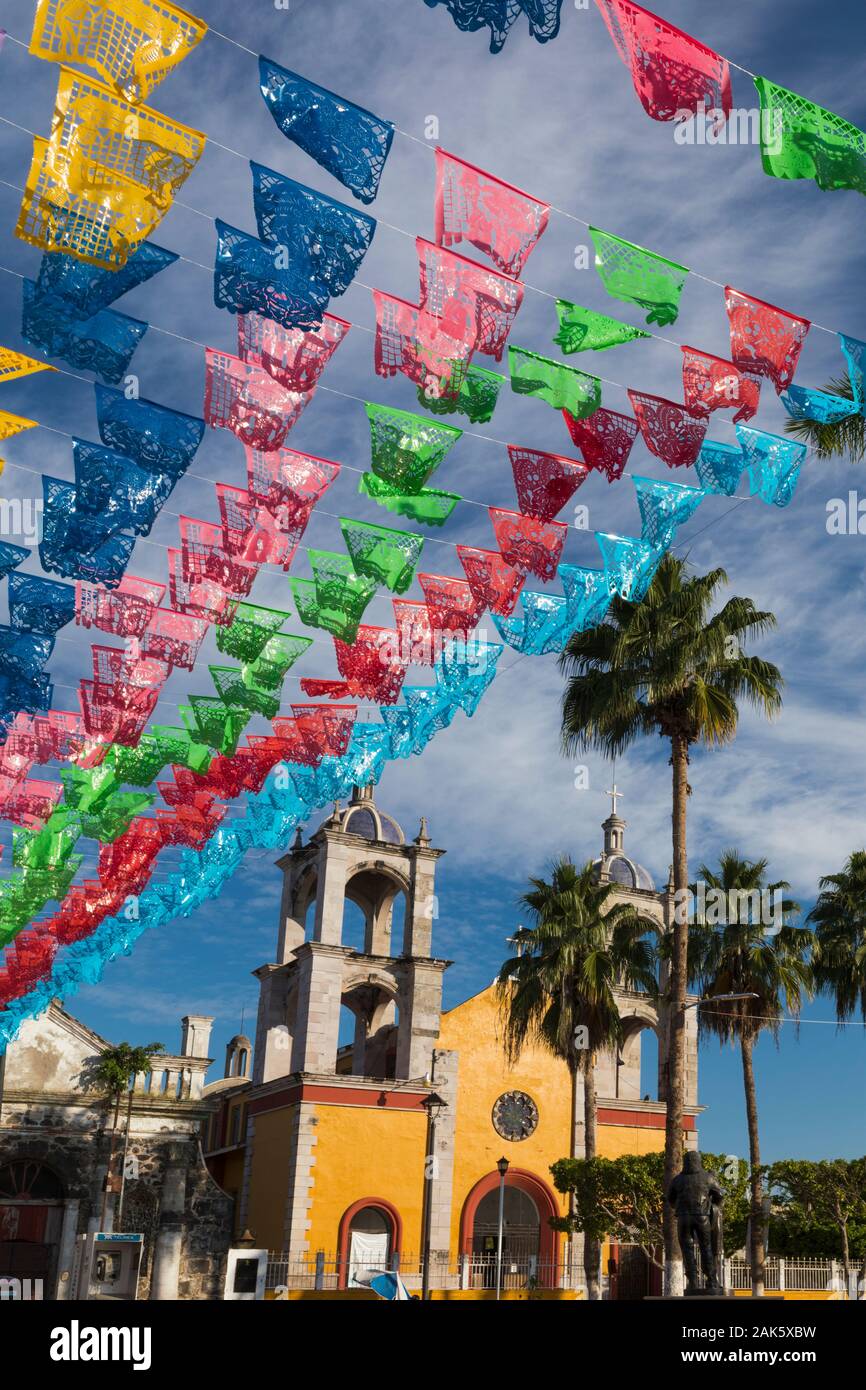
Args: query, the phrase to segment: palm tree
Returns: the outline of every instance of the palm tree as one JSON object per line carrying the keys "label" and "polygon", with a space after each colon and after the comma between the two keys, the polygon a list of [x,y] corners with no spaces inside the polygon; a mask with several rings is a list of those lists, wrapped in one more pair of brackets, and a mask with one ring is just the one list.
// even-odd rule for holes
{"label": "palm tree", "polygon": [[852,852],[839,874],[822,877],[819,884],[821,890],[818,899],[807,920],[814,924],[816,940],[813,962],[816,985],[819,991],[833,996],[839,1022],[843,1023],[859,1010],[862,1019],[866,1023],[866,850]]}
{"label": "palm tree", "polygon": [[[103,1049],[96,1058],[92,1073],[92,1082],[102,1093],[109,1105],[113,1104],[113,1117],[108,1170],[100,1220],[104,1229],[109,1194],[115,1161],[116,1139],[121,1098],[125,1091],[127,1098],[125,1152],[129,1145],[134,1077],[140,1073],[150,1071],[152,1055],[164,1052],[164,1045],[158,1042],[142,1046],[132,1046],[125,1041],[116,1046]],[[121,1186],[121,1201],[117,1215],[118,1224],[122,1213],[122,1190]]]}
{"label": "palm tree", "polygon": [[[637,605],[615,597],[603,624],[572,636],[559,662],[568,679],[562,702],[562,738],[566,754],[592,748],[614,758],[644,734],[657,733],[671,741],[673,878],[677,904],[686,902],[688,887],[686,828],[689,750],[697,742],[711,747],[732,741],[738,728],[738,700],[744,699],[770,718],[780,710],[782,679],[777,667],[755,656],[744,656],[740,643],[775,628],[774,614],[758,610],[749,598],[732,597],[711,617],[710,610],[727,577],[720,567],[703,576],[687,574],[686,562],[666,553],[643,601]],[[666,1096],[665,1183],[667,1191],[681,1162],[688,926],[687,913],[677,911],[672,928]],[[666,1208],[665,1247],[668,1292],[673,1289],[680,1260],[673,1210]]]}
{"label": "palm tree", "polygon": [[[785,423],[786,432],[809,445],[818,458],[848,457],[851,463],[861,462],[866,454],[866,417],[860,411],[835,423],[824,423],[814,420],[788,419]],[[832,379],[821,389],[827,393],[851,400],[856,399],[848,373],[844,373],[841,377]]]}
{"label": "palm tree", "polygon": [[[595,1065],[598,1052],[621,1044],[622,1026],[616,999],[616,988],[633,988],[656,994],[655,950],[645,937],[652,925],[640,917],[633,906],[611,901],[616,885],[599,884],[591,862],[578,869],[568,857],[562,857],[552,866],[551,879],[530,878],[531,889],[520,900],[536,922],[533,929],[520,928],[514,937],[519,954],[503,964],[498,978],[505,1047],[510,1061],[514,1063],[527,1043],[539,1043],[568,1064],[572,1087],[571,1134],[575,1134],[577,1118],[577,1079],[582,1074],[584,1085],[585,1158],[596,1158],[597,1141]],[[599,1298],[597,1242],[584,1240],[584,1261],[588,1299]]]}
{"label": "palm tree", "polygon": [[718,871],[701,864],[698,876],[708,890],[722,890],[724,906],[705,921],[695,923],[690,942],[690,973],[704,999],[719,995],[744,994],[750,997],[699,1008],[699,1033],[738,1043],[741,1053],[750,1154],[751,1214],[751,1264],[753,1296],[764,1295],[763,1191],[753,1050],[760,1033],[768,1028],[776,1037],[783,1013],[798,1014],[804,996],[811,997],[812,976],[809,955],[813,938],[810,929],[791,925],[789,919],[801,909],[795,901],[778,897],[791,886],[784,880],[766,884],[767,859],[743,860],[735,849],[728,849],[721,854]]}

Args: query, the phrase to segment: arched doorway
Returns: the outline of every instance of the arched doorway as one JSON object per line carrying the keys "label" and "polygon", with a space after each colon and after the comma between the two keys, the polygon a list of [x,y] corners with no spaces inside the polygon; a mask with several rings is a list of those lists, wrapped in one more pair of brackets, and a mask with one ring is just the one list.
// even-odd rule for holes
{"label": "arched doorway", "polygon": [[[531,1279],[546,1288],[558,1285],[558,1234],[550,1228],[550,1219],[559,1214],[554,1195],[546,1183],[534,1174],[511,1168],[506,1175],[504,1195],[502,1265],[502,1288],[524,1288]],[[495,1288],[498,1246],[499,1196],[500,1174],[494,1172],[486,1176],[472,1189],[464,1205],[461,1223],[461,1249],[465,1258],[469,1287]]]}
{"label": "arched doorway", "polygon": [[62,1182],[55,1172],[37,1159],[21,1158],[0,1166],[0,1271],[4,1276],[25,1279],[42,1279],[45,1292],[50,1288],[63,1220],[64,1191]]}
{"label": "arched doorway", "polygon": [[339,1287],[356,1287],[355,1274],[370,1270],[391,1270],[399,1260],[402,1231],[402,1224],[398,1213],[391,1203],[379,1198],[366,1198],[354,1203],[344,1214],[340,1223],[338,1247],[340,1260],[339,1273]]}

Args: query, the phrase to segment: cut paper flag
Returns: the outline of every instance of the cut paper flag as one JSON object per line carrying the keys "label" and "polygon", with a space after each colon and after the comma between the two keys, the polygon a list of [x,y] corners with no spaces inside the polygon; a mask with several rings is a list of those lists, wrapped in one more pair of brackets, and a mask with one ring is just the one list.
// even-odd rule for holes
{"label": "cut paper flag", "polygon": [[582,420],[563,410],[563,416],[574,444],[581,449],[586,464],[591,468],[605,473],[609,482],[617,481],[622,475],[638,432],[638,423],[633,417],[599,407],[588,419]]}
{"label": "cut paper flag", "polygon": [[11,573],[8,582],[9,616],[12,628],[52,635],[74,619],[76,612],[76,590],[74,586],[36,576]]}
{"label": "cut paper flag", "polygon": [[308,554],[314,581],[290,578],[290,583],[300,619],[305,625],[322,628],[344,642],[353,643],[362,617],[377,588],[375,580],[357,573],[348,555],[311,549]]}
{"label": "cut paper flag", "polygon": [[732,103],[730,72],[727,61],[712,50],[659,17],[629,0],[596,0],[621,59],[631,70],[635,91],[646,113],[657,121],[669,121],[711,110],[729,115]]}
{"label": "cut paper flag", "polygon": [[208,25],[167,0],[99,0],[98,4],[81,5],[80,0],[39,0],[30,43],[30,52],[40,58],[55,61],[77,61],[92,68],[123,97],[132,102],[141,101],[205,36]]}
{"label": "cut paper flag", "polygon": [[321,326],[310,330],[282,327],[271,319],[253,312],[238,316],[238,354],[246,362],[262,368],[288,391],[312,392],[331,357],[348,333],[351,326],[348,322],[327,314],[323,315]]}
{"label": "cut paper flag", "polygon": [[666,326],[675,322],[678,316],[681,293],[689,272],[687,268],[629,242],[590,226],[589,230],[595,249],[595,266],[608,294],[621,301],[634,304],[648,312],[646,322]]}
{"label": "cut paper flag", "polygon": [[732,360],[744,373],[768,376],[773,382],[779,394],[793,382],[803,343],[811,325],[810,321],[726,286],[725,301],[730,327]]}
{"label": "cut paper flag", "polygon": [[862,415],[866,411],[866,392],[864,392],[864,370],[866,370],[866,342],[854,338],[840,333],[840,346],[847,365],[848,374],[854,398],[857,402]]}
{"label": "cut paper flag", "polygon": [[311,276],[333,296],[342,295],[352,282],[371,244],[376,226],[375,219],[251,160],[254,208],[259,234],[265,242],[278,243],[286,248],[291,262],[299,261],[309,266]]}
{"label": "cut paper flag", "polygon": [[231,355],[207,347],[204,410],[205,422],[212,427],[230,429],[243,443],[260,451],[271,452],[279,449],[314,393],[287,391],[266,371]]}
{"label": "cut paper flag", "polygon": [[378,375],[388,377],[400,372],[423,388],[425,394],[436,400],[444,395],[456,398],[464,382],[475,343],[474,314],[454,298],[448,302],[442,319],[415,305],[374,288],[373,295],[376,316],[375,369]]}
{"label": "cut paper flag", "polygon": [[437,183],[436,190],[436,242],[446,248],[465,240],[491,259],[507,276],[518,277],[528,257],[547,227],[550,209],[548,205],[437,147],[436,152]]}
{"label": "cut paper flag", "polygon": [[372,472],[362,475],[358,491],[392,511],[422,524],[442,525],[460,499],[459,495],[423,486],[463,433],[453,426],[439,425],[409,413],[366,402],[365,408],[370,422]]}
{"label": "cut paper flag", "polygon": [[559,568],[559,576],[567,602],[567,621],[569,633],[585,630],[598,625],[604,618],[610,605],[611,594],[604,570],[561,564]]}
{"label": "cut paper flag", "polygon": [[75,486],[43,474],[43,534],[39,546],[40,558],[44,569],[66,577],[100,583],[109,588],[117,587],[131,556],[136,536],[124,532],[105,517],[97,518],[78,509]]}
{"label": "cut paper flag", "polygon": [[807,452],[807,445],[744,426],[736,426],[736,433],[742,449],[749,478],[750,493],[761,497],[763,501],[781,508],[787,506],[793,498],[801,467]]}
{"label": "cut paper flag", "polygon": [[55,153],[45,139],[33,138],[33,153],[15,231],[19,239],[49,252],[64,252],[90,265],[111,271],[123,267],[131,254],[160,221],[162,212],[154,203],[151,194],[135,180],[114,169],[107,169],[92,158],[74,164],[67,156]]}
{"label": "cut paper flag", "polygon": [[474,32],[488,26],[490,33],[490,52],[494,54],[501,51],[509,31],[522,12],[529,21],[530,34],[542,43],[555,39],[559,32],[562,0],[424,0],[431,9],[438,4],[445,4],[455,24],[463,32]]}
{"label": "cut paper flag", "polygon": [[[14,416],[7,410],[0,410],[0,443],[4,439],[11,439],[14,435],[21,434],[22,430],[35,430],[40,421],[30,420],[24,416]],[[0,457],[0,467],[3,466],[3,457]]]}
{"label": "cut paper flag", "polygon": [[518,394],[540,397],[555,409],[566,410],[575,418],[585,418],[598,409],[601,403],[601,382],[599,378],[557,361],[543,357],[522,348],[509,345],[508,356],[512,391]]}
{"label": "cut paper flag", "polygon": [[321,326],[324,311],[329,301],[329,294],[312,276],[303,262],[287,261],[285,249],[279,245],[270,245],[216,218],[217,240],[214,277],[214,301],[216,306],[240,314],[254,311],[286,328],[312,329]]}
{"label": "cut paper flag", "polygon": [[397,629],[360,625],[354,642],[350,645],[334,639],[337,667],[346,684],[346,693],[356,697],[370,699],[382,704],[393,704],[397,702],[406,677],[407,665],[402,659],[399,649],[399,637]]}
{"label": "cut paper flag", "polygon": [[792,384],[780,399],[789,416],[794,419],[816,421],[822,424],[833,424],[857,414],[860,410],[857,401],[850,398],[842,397],[816,389],[806,388]]}
{"label": "cut paper flag", "polygon": [[100,437],[105,445],[131,458],[145,470],[169,473],[176,478],[180,477],[190,465],[204,435],[204,421],[142,398],[130,399],[120,390],[95,384],[97,418]]}
{"label": "cut paper flag", "polygon": [[686,407],[671,401],[629,389],[628,393],[644,442],[649,450],[672,468],[693,466],[697,458],[707,430],[707,417],[698,417]]}
{"label": "cut paper flag", "polygon": [[424,547],[424,537],[344,517],[339,521],[347,549],[356,573],[384,586],[393,593],[402,594],[411,584],[417,563]]}
{"label": "cut paper flag", "polygon": [[707,415],[716,409],[735,409],[734,422],[746,421],[755,415],[759,405],[760,383],[740,372],[735,364],[688,346],[683,346],[683,386],[686,405],[695,415]]}
{"label": "cut paper flag", "polygon": [[[17,546],[10,542],[0,542],[0,578],[6,577],[32,553],[27,547]],[[13,621],[13,626],[17,625]]]}
{"label": "cut paper flag", "polygon": [[489,608],[492,613],[507,616],[512,613],[525,581],[525,574],[510,565],[498,551],[490,551],[458,544],[456,549],[473,597],[482,608]]}
{"label": "cut paper flag", "polygon": [[[446,633],[462,635],[465,639],[474,628],[483,611],[483,604],[479,603],[468,581],[445,576],[419,572],[418,579],[424,595],[427,613],[427,627],[430,634]],[[421,635],[424,630],[423,619],[421,624],[413,612],[409,617],[409,631]],[[414,661],[418,659],[413,649],[412,657]],[[398,613],[398,629],[401,625],[401,618]],[[413,610],[416,605],[409,605]]]}
{"label": "cut paper flag", "polygon": [[639,338],[650,338],[650,334],[620,321],[558,298],[556,306],[560,329],[553,340],[566,356],[583,351],[599,351],[614,347]]}
{"label": "cut paper flag", "polygon": [[553,454],[508,444],[520,512],[541,521],[552,521],[568,502],[589,474],[588,467],[577,461]]}
{"label": "cut paper flag", "polygon": [[647,540],[595,532],[595,537],[601,551],[604,564],[604,570],[610,594],[634,603],[642,602],[665,551]]}
{"label": "cut paper flag", "polygon": [[43,370],[52,371],[57,370],[50,365],[4,347],[0,347],[0,384],[11,380],[18,379]]}
{"label": "cut paper flag", "polygon": [[532,573],[542,580],[552,580],[555,576],[568,531],[567,523],[554,521],[543,522],[516,512],[490,507],[489,512],[499,550],[506,562],[517,570]]}
{"label": "cut paper flag", "polygon": [[142,105],[131,106],[104,84],[61,64],[50,142],[51,151],[70,162],[70,182],[83,178],[93,163],[129,178],[142,187],[162,216],[196,165],[205,147],[205,134],[173,120],[162,113]]}
{"label": "cut paper flag", "polygon": [[423,488],[414,494],[403,493],[372,474],[364,474],[359,481],[358,491],[388,510],[418,524],[433,526],[442,526],[462,499],[459,494],[431,488]]}
{"label": "cut paper flag", "polygon": [[424,0],[428,7],[433,8],[438,4],[445,4],[456,26],[463,32],[475,32],[485,27],[490,29],[490,52],[494,54],[501,51],[510,29],[521,13],[521,0]]}
{"label": "cut paper flag", "polygon": [[375,199],[394,133],[393,124],[261,56],[259,60],[260,88],[267,107],[281,132],[367,204]]}
{"label": "cut paper flag", "polygon": [[416,242],[419,264],[420,292],[418,305],[438,318],[446,318],[451,304],[455,301],[465,306],[475,322],[475,350],[500,361],[515,317],[523,301],[524,287],[520,282],[419,237]]}
{"label": "cut paper flag", "polygon": [[143,469],[131,459],[101,445],[73,438],[73,460],[75,472],[76,511],[110,520],[114,526],[132,530],[139,535],[148,534],[177,480],[176,474]]}
{"label": "cut paper flag", "polygon": [[149,328],[147,323],[110,309],[102,309],[90,318],[80,319],[68,312],[62,302],[40,299],[36,283],[24,277],[22,283],[23,305],[21,335],[28,344],[79,369],[90,370],[112,384],[120,383],[126,374],[134,352]]}
{"label": "cut paper flag", "polygon": [[250,496],[279,517],[282,523],[288,526],[305,526],[316,503],[340,474],[340,464],[311,455],[285,449],[264,453],[248,446],[246,450],[247,460],[247,483]]}
{"label": "cut paper flag", "polygon": [[755,77],[755,82],[761,101],[761,145],[763,170],[770,176],[786,179],[812,179],[823,190],[850,189],[866,195],[866,133],[837,115],[762,77]]}
{"label": "cut paper flag", "polygon": [[729,496],[735,495],[746,463],[741,447],[712,441],[704,441],[695,463],[695,468],[702,486],[713,493]]}
{"label": "cut paper flag", "polygon": [[567,639],[564,624],[568,606],[565,598],[557,595],[523,590],[520,596],[521,613],[507,618],[492,612],[492,620],[501,637],[510,647],[524,655],[540,655],[561,651]]}
{"label": "cut paper flag", "polygon": [[680,526],[690,519],[707,494],[704,489],[633,475],[633,479],[642,521],[641,538],[648,541],[655,547],[665,550],[670,547]]}
{"label": "cut paper flag", "polygon": [[430,395],[422,384],[418,388],[418,400],[420,405],[434,414],[459,414],[464,416],[472,423],[487,423],[492,417],[506,377],[471,364],[467,368],[466,376],[455,397],[450,392],[437,397]]}
{"label": "cut paper flag", "polygon": [[88,319],[130,290],[147,281],[178,260],[178,254],[148,242],[143,242],[131,253],[123,266],[113,271],[101,269],[62,253],[48,251],[43,255],[36,283],[39,301],[58,300],[78,319]]}

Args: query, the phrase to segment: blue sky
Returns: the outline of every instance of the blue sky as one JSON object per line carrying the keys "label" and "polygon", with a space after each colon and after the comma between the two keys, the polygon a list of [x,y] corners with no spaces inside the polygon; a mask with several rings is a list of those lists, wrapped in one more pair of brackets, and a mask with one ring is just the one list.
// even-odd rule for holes
{"label": "blue sky", "polygon": [[[564,2],[561,37],[541,47],[517,25],[500,56],[489,56],[484,34],[460,34],[444,10],[412,0],[291,0],[289,10],[208,0],[198,10],[211,26],[392,120],[419,141],[435,115],[441,145],[564,210],[819,324],[866,339],[864,205],[859,195],[766,178],[757,148],[676,145],[671,127],[646,118],[598,13]],[[826,533],[826,504],[859,484],[849,464],[809,461],[789,509],[709,498],[677,540],[698,569],[725,566],[732,590],[777,613],[780,630],[761,647],[786,676],[785,711],[770,727],[747,713],[733,747],[693,758],[689,837],[692,866],[734,844],[745,856],[764,856],[807,905],[819,879],[866,842],[863,792],[864,538]],[[487,984],[502,960],[524,882],[561,851],[580,859],[598,854],[611,769],[588,757],[589,789],[575,791],[573,765],[558,754],[559,679],[553,657],[522,660],[507,652],[495,685],[472,722],[460,717],[420,758],[388,767],[378,797],[413,834],[422,811],[442,848],[435,950],[455,961],[445,979],[450,1006]],[[176,1044],[179,1017],[187,1011],[215,1014],[214,1057],[255,1008],[253,968],[272,956],[279,877],[269,857],[251,858],[219,901],[153,934],[68,1005],[107,1036]],[[151,103],[239,153],[210,145],[154,240],[207,267],[214,256],[213,215],[254,231],[248,157],[351,202],[327,174],[279,135],[259,95],[255,58],[212,35],[155,93]],[[292,433],[291,446],[364,467],[370,450],[364,411],[351,395],[414,410],[414,387],[373,375],[371,285],[414,299],[418,272],[411,235],[433,236],[434,165],[431,153],[398,133],[372,212],[381,222],[358,280],[332,309],[357,325],[329,367],[320,392]],[[850,41],[862,11],[852,0],[816,11],[807,0],[713,7],[663,0],[664,15],[732,59],[866,126],[866,60]],[[854,1155],[865,1149],[863,1028],[834,1029],[829,1001],[819,999],[804,1013],[804,1026],[758,1046],[758,1078],[765,1157]],[[588,241],[583,226],[556,212],[524,272],[529,286],[511,341],[553,356],[554,294],[639,323],[637,311],[608,299],[593,269],[575,270],[575,249]],[[646,739],[617,766],[628,849],[663,882],[670,857],[669,770],[665,745]],[[234,320],[213,306],[209,273],[182,261],[117,306],[163,330],[233,351]],[[201,411],[204,368],[202,349],[151,329],[133,360],[142,395],[195,414]],[[625,385],[680,399],[680,355],[677,347],[649,339],[579,362],[605,378],[604,405],[626,411]],[[712,1043],[701,1056],[702,1142],[708,1149],[745,1152],[739,1057]],[[97,438],[92,390],[60,374],[5,385],[2,406],[83,438]],[[58,72],[7,41],[0,56],[0,116],[47,134]],[[512,507],[513,487],[504,447],[467,433],[441,471],[442,484],[476,501]],[[729,355],[722,290],[694,274],[686,283],[679,320],[665,337]],[[137,576],[165,577],[165,545],[176,543],[178,513],[217,518],[212,486],[186,477],[129,568]],[[505,391],[485,435],[563,452],[570,446],[558,412]],[[580,493],[594,529],[635,534],[639,521],[632,485],[592,477]],[[466,505],[426,544],[425,568],[460,575],[452,543],[493,544],[483,507]],[[356,475],[346,471],[311,522],[306,543],[339,550],[338,513],[388,522],[356,494]],[[71,479],[70,440],[36,429],[4,447],[9,461]],[[209,430],[193,467],[198,475],[243,486],[243,450],[230,433]],[[88,634],[68,628],[54,654],[58,706],[67,708],[88,665]],[[20,195],[0,183],[0,265],[33,277],[40,255],[12,235]],[[818,387],[842,365],[833,336],[812,329],[796,379]],[[6,126],[0,137],[0,179],[21,186],[30,160],[30,137]],[[20,347],[20,281],[0,272],[3,344]],[[175,704],[208,680],[180,672],[166,686],[160,722],[176,722]],[[31,0],[5,0],[2,20],[12,37],[29,38]],[[287,580],[275,571],[257,581],[255,600],[289,608]],[[3,477],[4,496],[33,497],[34,474],[9,466]],[[768,383],[755,425],[781,432],[784,416]],[[596,564],[591,534],[571,531],[565,559]],[[299,675],[332,674],[332,655],[317,645]],[[638,473],[668,474],[638,441],[630,465]],[[757,105],[752,82],[733,72],[736,106]],[[716,414],[709,435],[731,443],[733,430]],[[380,597],[369,620],[389,622],[390,606]]]}

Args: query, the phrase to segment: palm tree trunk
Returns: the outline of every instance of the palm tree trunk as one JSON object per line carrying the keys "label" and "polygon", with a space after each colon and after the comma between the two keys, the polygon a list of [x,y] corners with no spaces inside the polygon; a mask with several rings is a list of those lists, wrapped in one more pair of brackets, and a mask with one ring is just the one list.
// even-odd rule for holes
{"label": "palm tree trunk", "polygon": [[754,1297],[763,1297],[765,1289],[763,1223],[763,1193],[760,1169],[760,1151],[756,1092],[753,1063],[753,1039],[744,1036],[741,1040],[741,1049],[749,1140],[751,1175],[751,1248],[749,1252],[752,1277],[752,1292]]}
{"label": "palm tree trunk", "polygon": [[[586,1159],[595,1159],[597,1155],[597,1103],[595,1077],[595,1054],[588,1048],[582,1055],[582,1065],[584,1076],[584,1114],[585,1146],[584,1155]],[[600,1297],[599,1264],[599,1241],[585,1234],[584,1241],[584,1267],[588,1301],[598,1301]]]}
{"label": "palm tree trunk", "polygon": [[[688,885],[688,868],[686,834],[688,783],[688,741],[681,732],[671,737],[672,757],[672,823],[673,877],[677,908],[673,925],[673,947],[670,967],[667,1066],[665,1096],[666,1108],[664,1190],[666,1195],[680,1168],[682,1159],[682,1117],[684,1098],[685,1043],[685,1004],[687,985],[688,917],[684,907]],[[669,1203],[664,1201],[664,1230],[666,1293],[680,1292],[682,1284],[682,1265],[677,1236],[675,1214]]]}
{"label": "palm tree trunk", "polygon": [[105,1227],[110,1191],[110,1184],[113,1173],[115,1154],[116,1135],[119,1120],[120,1094],[118,1090],[114,1097],[114,1109],[108,1162],[100,1216],[100,1229],[104,1231]]}

